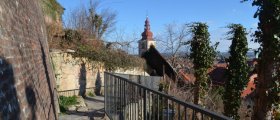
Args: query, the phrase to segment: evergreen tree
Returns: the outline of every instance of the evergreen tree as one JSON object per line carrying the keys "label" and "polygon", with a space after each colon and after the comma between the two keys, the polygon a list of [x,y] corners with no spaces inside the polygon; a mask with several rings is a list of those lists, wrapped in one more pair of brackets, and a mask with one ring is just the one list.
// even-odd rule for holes
{"label": "evergreen tree", "polygon": [[257,120],[270,119],[272,111],[271,110],[275,107],[279,109],[280,104],[280,0],[254,0],[252,5],[259,7],[254,17],[259,19],[258,30],[255,32],[256,42],[260,43],[260,53],[258,63],[258,77],[256,83],[256,91],[255,89],[256,94],[254,104],[254,112],[253,119]]}
{"label": "evergreen tree", "polygon": [[209,36],[208,27],[205,23],[196,22],[198,23],[193,23],[190,27],[190,29],[192,33],[192,40],[190,41],[191,49],[190,57],[193,61],[194,67],[194,74],[196,78],[195,85],[196,87],[194,91],[194,102],[195,104],[199,104],[200,101],[201,103],[201,99],[205,94],[206,89],[207,91],[209,79],[207,72],[207,71],[212,65],[214,60],[215,54],[214,48],[210,46],[210,40]]}
{"label": "evergreen tree", "polygon": [[230,117],[234,119],[240,119],[239,115],[238,114],[238,110],[240,106],[241,102],[241,100],[240,96],[242,91],[245,88],[249,78],[248,77],[248,71],[247,58],[246,54],[248,50],[248,45],[246,35],[247,34],[245,29],[242,25],[238,24],[232,24],[227,27],[231,30],[228,32],[229,38],[229,40],[232,40],[232,43],[230,47],[230,51],[229,64],[227,72],[227,80],[225,86],[225,90],[223,95],[224,111],[225,115]]}

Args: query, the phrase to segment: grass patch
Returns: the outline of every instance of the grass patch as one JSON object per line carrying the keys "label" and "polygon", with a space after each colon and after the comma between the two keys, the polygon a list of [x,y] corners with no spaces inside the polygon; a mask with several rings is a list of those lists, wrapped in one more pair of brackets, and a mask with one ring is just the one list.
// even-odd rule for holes
{"label": "grass patch", "polygon": [[61,113],[65,113],[67,109],[67,107],[71,106],[69,105],[74,105],[78,103],[77,100],[77,96],[69,96],[71,97],[60,96],[59,99],[59,105]]}
{"label": "grass patch", "polygon": [[88,92],[88,96],[93,97],[95,97],[95,94],[92,92]]}

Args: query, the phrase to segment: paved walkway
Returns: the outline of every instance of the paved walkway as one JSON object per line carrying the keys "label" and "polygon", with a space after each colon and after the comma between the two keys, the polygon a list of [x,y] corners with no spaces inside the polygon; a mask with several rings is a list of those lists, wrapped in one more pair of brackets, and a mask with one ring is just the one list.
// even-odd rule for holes
{"label": "paved walkway", "polygon": [[59,120],[107,120],[103,117],[105,116],[104,109],[104,97],[102,96],[96,96],[94,97],[88,97],[84,99],[85,102],[88,108],[88,112],[77,112],[68,114],[64,114],[59,116]]}

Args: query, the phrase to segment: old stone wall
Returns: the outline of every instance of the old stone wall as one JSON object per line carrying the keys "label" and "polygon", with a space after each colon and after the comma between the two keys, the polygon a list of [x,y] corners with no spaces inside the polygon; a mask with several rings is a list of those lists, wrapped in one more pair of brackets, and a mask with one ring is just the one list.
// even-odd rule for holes
{"label": "old stone wall", "polygon": [[51,53],[51,58],[54,70],[55,71],[56,83],[58,91],[70,90],[77,89],[82,89],[95,87],[95,83],[97,79],[103,79],[103,73],[104,71],[103,64],[98,62],[88,62],[84,59],[78,58],[74,58],[69,54],[64,52],[54,51],[52,52]]}
{"label": "old stone wall", "polygon": [[50,63],[47,41],[46,28],[44,24],[44,19],[39,2],[38,0],[0,0],[0,120],[13,120],[24,119],[36,120],[34,119],[43,120],[53,120],[57,119],[56,104],[55,82],[53,72]]}
{"label": "old stone wall", "polygon": [[[66,52],[62,52],[58,50],[52,50],[51,55],[52,62],[55,73],[56,81],[56,83],[58,91],[63,91],[68,90],[79,89],[75,92],[75,96],[76,95],[79,95],[80,90],[82,90],[86,88],[94,88],[99,85],[104,87],[104,70],[105,72],[104,64],[101,62],[89,62],[84,59],[80,58],[73,58],[70,54]],[[134,68],[136,69],[131,69],[127,70],[119,69],[114,72],[118,73],[128,74],[139,75],[147,75],[147,73],[144,73],[143,70]],[[91,89],[87,89],[87,90],[92,91]],[[74,93],[70,93],[71,95],[74,94]]]}

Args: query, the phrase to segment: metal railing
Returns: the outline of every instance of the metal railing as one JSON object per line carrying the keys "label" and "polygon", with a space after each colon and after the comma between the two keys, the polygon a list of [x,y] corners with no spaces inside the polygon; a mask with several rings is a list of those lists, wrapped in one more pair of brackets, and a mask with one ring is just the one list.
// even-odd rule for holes
{"label": "metal railing", "polygon": [[105,111],[108,117],[112,120],[176,120],[187,120],[192,119],[192,120],[196,119],[205,120],[211,119],[220,120],[226,120],[231,119],[227,117],[205,109],[196,105],[190,103],[184,102],[175,98],[174,97],[163,93],[149,88],[122,77],[115,75],[112,73],[104,72],[105,92]]}
{"label": "metal railing", "polygon": [[134,82],[145,86],[146,87],[150,88],[154,90],[158,90],[159,86],[158,85],[163,78],[164,77],[156,76],[147,76],[139,75],[123,74],[119,73],[115,73],[113,74],[119,76],[123,78],[129,79],[129,80]]}
{"label": "metal railing", "polygon": [[[79,95],[80,89],[71,89],[71,90],[57,91],[58,95],[61,96],[75,96]],[[91,87],[83,89],[85,90],[85,93],[89,93],[90,92],[94,93],[95,87]]]}

